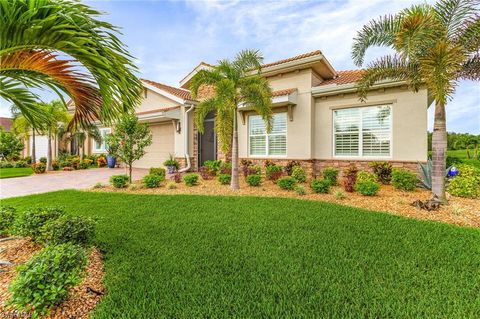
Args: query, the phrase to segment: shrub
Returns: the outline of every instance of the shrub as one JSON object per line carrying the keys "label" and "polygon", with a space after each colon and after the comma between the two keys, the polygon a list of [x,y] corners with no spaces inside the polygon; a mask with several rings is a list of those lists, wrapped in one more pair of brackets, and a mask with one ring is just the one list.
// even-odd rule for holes
{"label": "shrub", "polygon": [[40,157],[39,162],[45,164],[47,163],[47,158],[45,157]]}
{"label": "shrub", "polygon": [[380,183],[384,184],[389,184],[391,180],[392,176],[392,164],[388,162],[371,162],[369,167],[372,167],[373,171],[377,178]]}
{"label": "shrub", "polygon": [[161,181],[165,181],[166,171],[164,168],[155,168],[153,167],[149,169],[149,175],[154,174],[160,177]]}
{"label": "shrub", "polygon": [[240,162],[241,167],[243,174],[245,178],[249,175],[251,175],[248,172],[249,167],[253,165],[253,162],[249,160],[245,159],[242,159]]}
{"label": "shrub", "polygon": [[188,186],[192,186],[197,185],[198,181],[199,175],[194,173],[190,173],[183,176],[183,180],[186,185]]}
{"label": "shrub", "polygon": [[300,166],[294,166],[292,170],[291,175],[297,182],[302,183],[306,182],[306,173],[304,169]]}
{"label": "shrub", "polygon": [[52,160],[52,166],[53,170],[57,171],[58,170],[60,169],[60,165],[58,161],[54,160],[53,162]]}
{"label": "shrub", "polygon": [[0,206],[0,236],[4,236],[10,234],[11,231],[14,223],[16,212],[15,208],[6,206]]}
{"label": "shrub", "polygon": [[17,310],[32,312],[33,318],[46,314],[49,309],[65,300],[68,295],[68,289],[81,281],[83,269],[85,268],[87,262],[87,258],[83,249],[72,244],[61,244],[63,245],[48,246],[35,255],[27,262],[17,268],[17,275],[11,283],[9,288],[12,294],[9,304],[13,305]]}
{"label": "shrub", "polygon": [[288,190],[293,190],[295,187],[297,182],[294,177],[286,176],[284,177],[282,177],[277,180],[277,184],[281,189]]}
{"label": "shrub", "polygon": [[357,167],[353,164],[352,164],[343,172],[344,178],[344,187],[345,191],[349,192],[353,192],[354,191],[354,187],[357,180],[357,175],[358,171]]}
{"label": "shrub", "polygon": [[97,166],[100,167],[105,167],[107,165],[107,161],[105,157],[106,156],[99,156],[96,161],[97,162]]}
{"label": "shrub", "polygon": [[226,174],[231,175],[232,168],[232,164],[229,162],[222,162],[220,166],[220,168],[217,173],[218,174]]}
{"label": "shrub", "polygon": [[46,169],[46,165],[43,163],[35,163],[37,164],[32,164],[32,168],[33,170],[36,174],[40,174],[45,173]]}
{"label": "shrub", "polygon": [[365,181],[357,182],[355,186],[355,190],[361,194],[365,196],[374,196],[378,193],[380,186],[378,183],[371,180],[367,180]]}
{"label": "shrub", "polygon": [[15,162],[14,167],[17,168],[23,168],[28,167],[28,165],[26,161],[18,160],[20,161]]}
{"label": "shrub", "polygon": [[290,176],[291,176],[295,167],[301,167],[301,163],[299,161],[295,161],[289,161],[285,167],[285,171],[289,177]]}
{"label": "shrub", "polygon": [[176,183],[174,182],[169,182],[167,185],[167,189],[176,189],[177,187]]}
{"label": "shrub", "polygon": [[201,166],[199,170],[200,176],[203,178],[201,179],[208,180],[212,178],[212,177],[216,175],[215,171],[214,171],[210,168],[205,166]]}
{"label": "shrub", "polygon": [[247,184],[250,186],[255,186],[253,187],[260,186],[261,184],[261,175],[253,174],[255,175],[248,175],[246,179]]}
{"label": "shrub", "polygon": [[334,197],[338,200],[342,200],[346,198],[346,196],[344,192],[339,190],[337,191],[336,191],[334,195],[336,196]]}
{"label": "shrub", "polygon": [[296,186],[295,186],[294,190],[298,195],[302,196],[306,194],[305,188],[303,186],[299,185],[298,185]]}
{"label": "shrub", "polygon": [[27,156],[22,159],[29,165],[33,164],[32,163],[32,159],[31,156]]}
{"label": "shrub", "polygon": [[417,175],[410,171],[402,169],[394,169],[392,175],[392,184],[395,188],[406,191],[413,191],[416,189],[416,185],[418,180]]}
{"label": "shrub", "polygon": [[357,183],[359,183],[368,181],[377,182],[377,178],[376,175],[370,172],[366,171],[360,171],[357,173],[356,182]]}
{"label": "shrub", "polygon": [[118,175],[112,175],[109,180],[112,186],[113,186],[116,188],[122,188],[126,187],[127,183],[128,183],[129,179],[128,175],[122,174]]}
{"label": "shrub", "polygon": [[72,217],[66,216],[62,216],[54,220],[48,222],[43,226],[42,233],[42,239],[45,243],[57,245],[67,243],[71,243],[76,245],[87,246],[91,243],[94,237],[95,229],[95,223],[93,219],[79,216]]}
{"label": "shrub", "polygon": [[71,167],[78,170],[80,162],[80,157],[76,156],[68,156],[66,160],[66,166]]}
{"label": "shrub", "polygon": [[4,161],[6,162],[0,162],[0,168],[13,168],[14,166],[14,164],[10,162]]}
{"label": "shrub", "polygon": [[266,176],[268,180],[273,180],[271,181],[276,182],[283,174],[283,169],[281,166],[277,165],[268,165],[270,166],[266,166]]}
{"label": "shrub", "polygon": [[43,226],[50,222],[59,218],[64,215],[64,211],[62,208],[54,207],[52,208],[36,208],[28,210],[19,215],[15,222],[15,233],[16,233],[22,236],[28,236],[32,238],[32,240],[37,242],[43,240]]}
{"label": "shrub", "polygon": [[331,181],[326,179],[316,179],[311,182],[310,186],[314,193],[329,193],[329,190],[331,185]]}
{"label": "shrub", "polygon": [[328,167],[323,170],[323,178],[326,180],[330,181],[330,182],[332,186],[337,185],[337,180],[339,172],[339,170],[331,167]]}
{"label": "shrub", "polygon": [[174,181],[176,183],[180,183],[182,179],[182,177],[181,173],[175,172],[177,173],[175,173],[170,176],[170,180]]}
{"label": "shrub", "polygon": [[87,165],[88,166],[92,166],[93,164],[93,160],[89,158],[85,158],[83,161],[83,163]]}
{"label": "shrub", "polygon": [[272,161],[267,159],[268,160],[264,160],[264,167],[266,168],[270,166],[274,166],[276,164]]}
{"label": "shrub", "polygon": [[453,178],[450,182],[448,186],[448,191],[452,196],[471,198],[475,198],[480,196],[480,169],[474,167],[466,164],[461,164],[463,165],[459,165],[459,175]]}
{"label": "shrub", "polygon": [[261,167],[257,165],[254,165],[250,166],[247,170],[247,176],[250,175],[261,175]]}
{"label": "shrub", "polygon": [[220,160],[208,160],[204,162],[203,165],[209,169],[216,175],[220,169],[221,165],[222,165],[222,161]]}
{"label": "shrub", "polygon": [[220,183],[220,184],[225,185],[226,185],[230,184],[231,180],[231,175],[227,174],[219,174],[218,179]]}
{"label": "shrub", "polygon": [[155,188],[159,187],[162,181],[162,177],[156,174],[150,174],[145,176],[144,176],[142,180],[143,185],[147,188]]}
{"label": "shrub", "polygon": [[79,169],[88,169],[90,165],[84,160],[80,162],[77,167]]}
{"label": "shrub", "polygon": [[174,155],[170,154],[169,153],[169,158],[163,162],[163,165],[166,167],[173,167],[174,170],[178,170],[180,166],[179,162],[175,159]]}

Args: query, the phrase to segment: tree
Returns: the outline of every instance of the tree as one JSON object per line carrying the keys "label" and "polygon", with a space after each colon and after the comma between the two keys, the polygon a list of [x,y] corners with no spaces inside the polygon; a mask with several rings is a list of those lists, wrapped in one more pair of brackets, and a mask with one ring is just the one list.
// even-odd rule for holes
{"label": "tree", "polygon": [[0,125],[0,157],[9,160],[19,156],[21,151],[24,149],[24,145],[21,139],[17,137],[14,133],[10,132],[6,132]]}
{"label": "tree", "polygon": [[29,142],[30,134],[32,139],[31,155],[32,163],[36,163],[36,143],[35,138],[36,134],[35,130],[27,117],[26,117],[21,113],[17,113],[13,110],[14,118],[13,116],[12,130],[15,134],[23,136],[24,140],[27,140],[27,144]]}
{"label": "tree", "polygon": [[70,126],[85,125],[100,118],[104,124],[117,120],[123,112],[133,110],[141,98],[141,83],[134,74],[137,69],[125,47],[116,36],[118,29],[109,23],[96,19],[101,13],[88,6],[74,0],[5,0],[0,2],[0,97],[13,103],[35,128],[39,122],[49,120],[37,109],[38,96],[32,92],[32,88],[49,88],[58,94],[64,103],[62,94],[68,95],[75,104],[75,112]]}
{"label": "tree", "polygon": [[211,70],[200,70],[192,79],[190,89],[195,99],[201,86],[210,86],[214,88],[214,95],[205,99],[196,106],[195,121],[199,131],[204,133],[204,120],[210,112],[215,112],[215,130],[218,137],[222,151],[226,154],[232,151],[232,168],[231,189],[239,189],[239,177],[238,173],[239,165],[238,142],[238,106],[243,106],[254,109],[264,120],[268,131],[270,131],[272,119],[271,98],[271,89],[266,79],[260,75],[263,58],[257,50],[244,50],[239,52],[233,61],[222,60]]}
{"label": "tree", "polygon": [[144,156],[146,152],[145,148],[152,144],[152,133],[146,124],[141,124],[136,116],[132,115],[125,115],[115,127],[113,132],[108,140],[109,143],[114,143],[117,147],[116,152],[114,155],[118,157],[128,166],[130,184],[132,181],[132,166],[134,162]]}
{"label": "tree", "polygon": [[361,100],[365,99],[371,86],[381,80],[392,80],[405,81],[411,90],[416,91],[424,85],[435,100],[434,129],[432,139],[432,158],[433,162],[432,185],[433,196],[445,202],[445,164],[447,145],[446,118],[445,105],[452,96],[460,79],[480,80],[480,17],[478,0],[440,0],[434,6],[426,4],[412,6],[395,15],[389,15],[373,20],[359,31],[353,45],[352,54],[355,63],[359,66],[363,64],[366,51],[371,46],[384,46],[392,48],[396,53],[379,58],[368,65],[358,85],[358,90]]}

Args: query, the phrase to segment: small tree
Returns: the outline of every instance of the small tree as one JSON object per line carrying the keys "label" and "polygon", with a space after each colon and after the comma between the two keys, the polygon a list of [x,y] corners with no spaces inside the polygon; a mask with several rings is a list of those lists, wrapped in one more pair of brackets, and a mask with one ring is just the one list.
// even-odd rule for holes
{"label": "small tree", "polygon": [[19,155],[23,149],[24,145],[21,139],[14,135],[13,133],[4,131],[4,129],[0,126],[0,156],[7,159],[11,159]]}
{"label": "small tree", "polygon": [[147,125],[145,124],[140,124],[137,117],[133,115],[125,115],[115,128],[111,138],[107,139],[109,143],[114,143],[118,145],[115,155],[128,165],[129,173],[129,181],[132,182],[132,163],[145,155],[145,148],[152,144],[152,134]]}

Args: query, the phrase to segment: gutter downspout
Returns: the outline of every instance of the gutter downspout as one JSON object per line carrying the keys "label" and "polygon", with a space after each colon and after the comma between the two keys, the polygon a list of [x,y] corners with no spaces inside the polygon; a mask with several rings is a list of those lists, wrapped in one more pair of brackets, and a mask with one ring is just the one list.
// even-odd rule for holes
{"label": "gutter downspout", "polygon": [[184,142],[185,152],[184,156],[186,157],[186,167],[177,171],[181,173],[188,171],[191,167],[191,163],[188,148],[189,150],[189,128],[188,113],[194,109],[194,105],[190,105],[190,107],[186,112],[185,110],[184,119],[184,125],[183,123],[184,129],[184,134],[185,132],[184,138]]}

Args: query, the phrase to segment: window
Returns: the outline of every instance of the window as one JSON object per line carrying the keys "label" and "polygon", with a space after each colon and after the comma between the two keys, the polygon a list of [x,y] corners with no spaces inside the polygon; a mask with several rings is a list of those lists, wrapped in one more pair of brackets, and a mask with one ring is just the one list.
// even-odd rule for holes
{"label": "window", "polygon": [[335,156],[353,156],[376,157],[386,157],[391,156],[391,105],[385,105],[381,106],[354,108],[334,110],[334,152]]}
{"label": "window", "polygon": [[102,141],[100,142],[93,140],[94,144],[93,151],[96,152],[105,152],[106,150],[106,136],[111,133],[111,128],[100,128],[99,130],[102,137]]}
{"label": "window", "polygon": [[273,122],[271,133],[267,134],[264,120],[259,115],[251,116],[249,118],[249,152],[251,156],[282,156],[286,155],[286,144],[287,122],[287,113],[277,113],[273,115]]}

